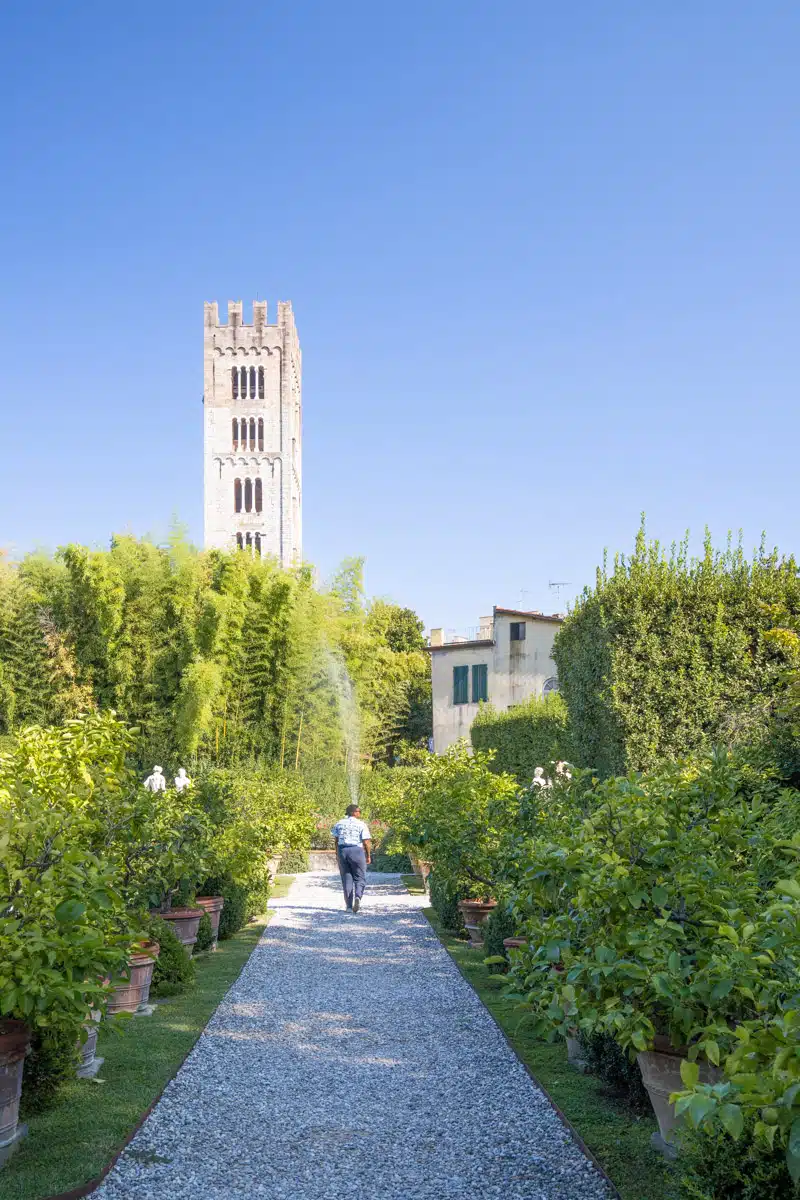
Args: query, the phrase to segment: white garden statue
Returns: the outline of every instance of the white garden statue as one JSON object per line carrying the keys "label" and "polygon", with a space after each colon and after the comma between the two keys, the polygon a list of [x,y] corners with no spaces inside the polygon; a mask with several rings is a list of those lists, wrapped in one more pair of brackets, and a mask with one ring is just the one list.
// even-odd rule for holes
{"label": "white garden statue", "polygon": [[190,778],[187,774],[185,768],[180,767],[174,781],[174,787],[177,792],[181,792],[191,786],[192,782]]}
{"label": "white garden statue", "polygon": [[569,764],[565,761],[561,760],[556,763],[556,773],[566,779],[571,780],[572,776],[569,768]]}
{"label": "white garden statue", "polygon": [[537,787],[544,788],[551,787],[550,782],[544,775],[544,769],[539,766],[534,769],[534,775],[531,784],[532,789]]}
{"label": "white garden statue", "polygon": [[148,776],[144,783],[144,787],[154,793],[166,790],[166,780],[163,774],[163,768],[159,765],[154,766],[152,774]]}

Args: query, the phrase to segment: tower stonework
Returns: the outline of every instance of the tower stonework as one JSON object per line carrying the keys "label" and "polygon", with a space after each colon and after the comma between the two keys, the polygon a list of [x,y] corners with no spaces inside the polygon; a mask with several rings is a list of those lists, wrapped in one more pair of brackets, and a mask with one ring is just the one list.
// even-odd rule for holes
{"label": "tower stonework", "polygon": [[256,555],[274,555],[284,568],[300,562],[302,555],[302,454],[301,354],[291,303],[278,303],[276,325],[267,324],[267,302],[257,300],[253,305],[253,325],[243,324],[241,302],[229,302],[227,323],[220,323],[217,302],[204,304],[204,541],[206,548],[245,549]]}

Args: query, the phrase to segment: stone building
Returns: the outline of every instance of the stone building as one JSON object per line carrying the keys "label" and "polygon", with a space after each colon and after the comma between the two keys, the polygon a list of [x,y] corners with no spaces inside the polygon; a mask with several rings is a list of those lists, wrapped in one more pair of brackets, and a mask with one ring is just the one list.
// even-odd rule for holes
{"label": "stone building", "polygon": [[302,443],[301,354],[291,303],[278,303],[276,324],[268,325],[266,301],[253,303],[253,324],[243,324],[242,302],[229,302],[227,323],[220,323],[217,302],[204,305],[204,543],[207,548],[242,548],[258,555],[274,555],[284,567],[302,560]]}
{"label": "stone building", "polygon": [[431,655],[434,751],[441,753],[461,738],[469,739],[470,728],[482,702],[488,702],[501,712],[525,701],[531,696],[541,696],[558,689],[557,668],[552,656],[554,638],[563,620],[560,614],[548,615],[541,612],[495,607],[491,616],[481,618],[479,626],[462,636],[440,628],[430,630],[428,650]]}

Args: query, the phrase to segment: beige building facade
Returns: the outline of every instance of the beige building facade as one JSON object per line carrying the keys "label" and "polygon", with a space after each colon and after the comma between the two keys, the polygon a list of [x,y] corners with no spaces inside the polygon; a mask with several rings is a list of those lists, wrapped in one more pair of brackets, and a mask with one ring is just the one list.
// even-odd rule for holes
{"label": "beige building facade", "polygon": [[276,324],[268,324],[266,301],[253,302],[253,324],[244,324],[242,302],[229,302],[226,322],[220,322],[217,302],[204,305],[204,543],[207,548],[242,549],[256,555],[273,555],[285,568],[302,560],[302,364],[300,348],[291,303],[278,303]]}
{"label": "beige building facade", "polygon": [[440,754],[463,737],[469,740],[469,730],[482,701],[491,703],[497,710],[505,710],[534,696],[540,696],[558,689],[557,671],[552,655],[554,638],[562,622],[562,616],[495,607],[492,616],[483,618],[473,637],[446,637],[443,629],[431,629],[428,649],[431,656],[434,751]]}

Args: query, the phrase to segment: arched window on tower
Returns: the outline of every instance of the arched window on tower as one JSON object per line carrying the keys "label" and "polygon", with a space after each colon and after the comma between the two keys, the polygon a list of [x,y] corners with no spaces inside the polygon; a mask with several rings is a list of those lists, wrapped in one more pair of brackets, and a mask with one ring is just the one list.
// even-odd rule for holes
{"label": "arched window on tower", "polygon": [[240,396],[243,400],[247,398],[247,368],[243,366],[240,369]]}
{"label": "arched window on tower", "polygon": [[264,399],[265,392],[264,387],[265,387],[264,380],[264,367],[259,365],[258,372],[258,399]]}
{"label": "arched window on tower", "polygon": [[250,367],[249,373],[250,393],[250,399],[256,399],[256,372],[255,367]]}
{"label": "arched window on tower", "polygon": [[235,512],[240,513],[242,510],[242,484],[240,479],[236,478],[234,481],[234,504]]}
{"label": "arched window on tower", "polygon": [[261,557],[261,534],[257,532],[254,536],[255,552],[258,557]]}
{"label": "arched window on tower", "polygon": [[250,478],[246,478],[244,486],[244,507],[246,512],[252,512],[252,482]]}
{"label": "arched window on tower", "polygon": [[234,400],[238,399],[239,391],[239,379],[238,368],[233,367],[231,372],[232,388],[232,397]]}
{"label": "arched window on tower", "polygon": [[232,447],[235,452],[238,448],[238,421],[235,417],[232,421]]}
{"label": "arched window on tower", "polygon": [[236,545],[239,550],[243,549],[243,535],[240,533],[236,533]]}
{"label": "arched window on tower", "polygon": [[259,476],[255,481],[255,511],[259,513],[262,511],[263,488],[262,480]]}
{"label": "arched window on tower", "polygon": [[258,450],[263,452],[264,448],[264,422],[263,418],[258,418]]}
{"label": "arched window on tower", "polygon": [[249,424],[250,450],[255,450],[256,442],[256,426],[255,419],[251,417]]}
{"label": "arched window on tower", "polygon": [[252,547],[252,534],[248,532],[246,535],[246,547],[251,550]]}

